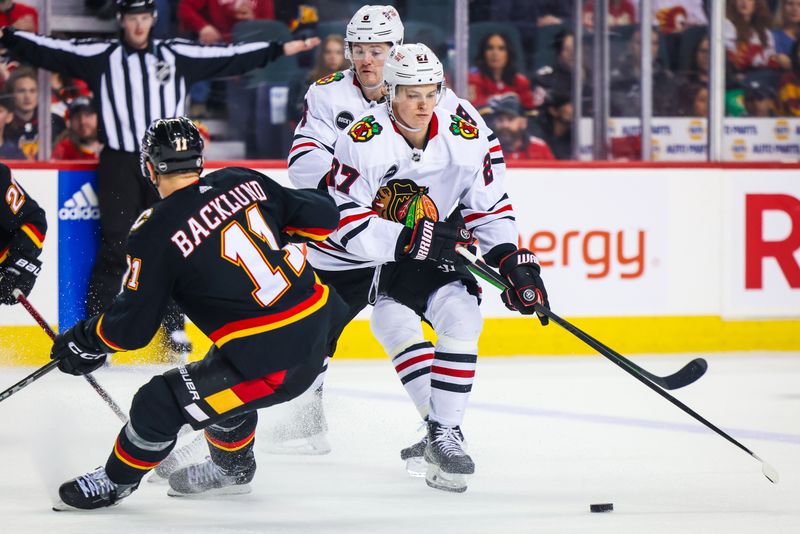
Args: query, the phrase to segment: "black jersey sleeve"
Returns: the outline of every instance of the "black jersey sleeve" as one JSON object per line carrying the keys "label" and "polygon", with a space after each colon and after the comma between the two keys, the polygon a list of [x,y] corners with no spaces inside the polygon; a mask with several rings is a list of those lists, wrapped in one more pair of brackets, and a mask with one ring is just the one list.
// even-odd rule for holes
{"label": "black jersey sleeve", "polygon": [[41,251],[47,229],[47,225],[44,211],[24,190],[13,178],[9,169],[6,165],[0,164],[0,187],[5,202],[0,207],[0,228],[9,239],[0,252],[4,256],[6,252],[19,254],[28,258],[37,258]]}
{"label": "black jersey sleeve", "polygon": [[146,346],[156,333],[161,323],[174,282],[174,272],[179,261],[174,252],[164,244],[165,240],[156,238],[158,227],[156,222],[147,220],[153,210],[146,210],[134,224],[128,238],[127,257],[128,270],[123,278],[121,291],[105,311],[85,323],[86,334],[88,338],[98,342],[98,346],[106,348],[111,352],[133,350]]}
{"label": "black jersey sleeve", "polygon": [[262,67],[283,55],[283,43],[276,41],[271,41],[247,43],[236,43],[228,45],[205,45],[195,42],[182,39],[170,39],[164,43],[175,56],[177,69],[191,80],[203,80],[213,78],[239,75],[243,75],[251,70]]}
{"label": "black jersey sleeve", "polygon": [[0,44],[7,48],[13,57],[31,65],[82,79],[89,83],[98,78],[102,72],[102,66],[108,51],[114,46],[114,42],[92,39],[59,39],[28,32],[15,30],[6,26],[2,31],[3,35],[0,39]]}

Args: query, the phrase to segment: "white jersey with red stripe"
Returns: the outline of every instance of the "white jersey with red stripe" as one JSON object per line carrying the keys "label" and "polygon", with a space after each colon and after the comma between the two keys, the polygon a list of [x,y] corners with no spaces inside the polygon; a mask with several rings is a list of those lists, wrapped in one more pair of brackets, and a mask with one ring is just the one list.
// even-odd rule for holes
{"label": "white jersey with red stripe", "polygon": [[396,194],[409,195],[422,192],[431,200],[440,219],[444,219],[459,206],[467,227],[480,240],[482,251],[487,252],[499,245],[512,245],[515,249],[518,235],[512,206],[504,187],[505,166],[499,144],[489,141],[487,133],[463,117],[436,106],[425,146],[422,150],[413,149],[390,117],[386,107],[377,107],[356,118],[352,125],[337,138],[331,169],[326,179],[329,193],[333,196],[340,210],[339,228],[323,243],[309,245],[309,261],[317,268],[324,270],[339,270],[378,265],[395,260],[397,242],[404,224],[381,218],[371,207],[380,188],[387,187]]}
{"label": "white jersey with red stripe", "polygon": [[304,100],[304,113],[296,128],[292,146],[288,156],[288,171],[290,180],[296,188],[316,188],[325,174],[330,168],[334,147],[338,134],[349,127],[355,117],[359,116],[378,103],[369,100],[364,96],[359,83],[352,70],[346,70],[329,75],[318,80],[309,87]]}

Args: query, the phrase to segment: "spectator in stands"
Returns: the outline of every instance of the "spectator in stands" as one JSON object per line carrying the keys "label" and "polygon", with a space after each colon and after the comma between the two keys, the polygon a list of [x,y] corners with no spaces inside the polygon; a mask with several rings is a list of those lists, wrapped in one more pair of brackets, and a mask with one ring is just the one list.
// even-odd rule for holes
{"label": "spectator in stands", "polygon": [[307,78],[307,83],[312,83],[332,73],[347,69],[349,65],[344,56],[344,50],[345,44],[343,36],[336,34],[331,34],[324,39],[318,50],[314,68],[310,72]]}
{"label": "spectator in stands", "polygon": [[[534,98],[537,109],[546,97],[547,93],[552,87],[561,86],[571,86],[572,75],[574,67],[574,37],[571,31],[563,30],[556,35],[554,42],[555,50],[557,55],[555,64],[543,66],[536,71],[535,80]],[[586,73],[584,73],[584,80],[586,80]]]}
{"label": "spectator in stands", "polygon": [[12,121],[14,117],[14,112],[13,97],[9,96],[2,96],[0,99],[0,159],[5,160],[21,160],[25,159],[25,155],[20,149],[17,143],[7,138],[5,134],[5,130]]}
{"label": "spectator in stands", "polygon": [[533,0],[538,10],[537,26],[541,27],[560,24],[568,24],[572,16],[572,11],[573,3],[561,0]]}
{"label": "spectator in stands", "polygon": [[788,72],[784,74],[780,82],[779,91],[779,100],[781,112],[785,116],[800,117],[800,38],[794,44],[791,50],[791,57],[792,69]]}
{"label": "spectator in stands", "polygon": [[783,0],[782,4],[776,14],[772,33],[775,44],[775,49],[782,67],[788,70],[791,68],[791,51],[793,44],[797,41],[800,34],[800,0]]}
{"label": "spectator in stands", "polygon": [[545,141],[539,138],[528,134],[528,119],[523,112],[519,99],[516,94],[510,93],[505,95],[492,97],[489,102],[491,113],[487,118],[502,147],[505,158],[515,160],[522,159],[545,160],[552,160],[556,159]]}
{"label": "spectator in stands", "polygon": [[[640,33],[637,29],[629,42],[628,51],[615,63],[612,58],[611,82],[611,115],[620,117],[639,116],[641,99],[640,70],[641,44]],[[653,116],[669,116],[675,113],[674,99],[677,92],[677,84],[673,75],[661,62],[658,54],[660,37],[658,31],[654,30],[651,35],[652,72],[653,96]]]}
{"label": "spectator in stands", "polygon": [[681,86],[678,93],[678,108],[677,115],[687,117],[708,117],[708,106],[709,94],[707,86],[696,82],[688,82]]}
{"label": "spectator in stands", "polygon": [[698,83],[707,85],[709,81],[710,57],[710,42],[708,36],[706,35],[698,41],[691,58],[688,70],[680,73],[680,78],[683,83]]}
{"label": "spectator in stands", "polygon": [[261,19],[272,20],[276,19],[276,2],[272,0],[179,0],[177,8],[177,18],[184,29],[196,35],[198,40],[204,44],[213,44],[221,42],[231,43],[233,28],[237,23],[248,20]]}
{"label": "spectator in stands", "polygon": [[[39,127],[38,118],[38,80],[36,71],[28,67],[19,67],[13,71],[6,84],[6,91],[13,97],[15,112],[13,120],[7,130],[7,137],[16,142],[28,160],[35,160],[38,153],[38,131]],[[59,115],[51,114],[52,133],[53,140],[62,133],[66,127],[64,121]]]}
{"label": "spectator in stands", "polygon": [[98,138],[98,119],[97,112],[91,100],[86,97],[80,97],[73,100],[69,107],[67,119],[68,127],[53,150],[52,159],[63,160],[98,160],[102,145]]}
{"label": "spectator in stands", "polygon": [[91,92],[86,83],[79,79],[61,75],[60,73],[53,72],[51,75],[51,111],[65,119],[71,102],[76,98],[81,97],[92,97]]}
{"label": "spectator in stands", "polygon": [[703,5],[703,0],[653,0],[653,23],[657,26],[662,34],[668,34],[681,32],[690,26],[704,26],[708,25],[708,17]]}
{"label": "spectator in stands", "polygon": [[[608,0],[608,24],[610,27],[632,25],[637,23],[636,8],[630,0]],[[593,31],[593,0],[585,0],[583,11],[583,23],[587,31]]]}
{"label": "spectator in stands", "polygon": [[771,16],[765,0],[727,0],[726,14],[727,18],[723,31],[728,58],[737,70],[742,71],[757,68],[778,68],[778,63],[773,36],[769,29]]}
{"label": "spectator in stands", "polygon": [[37,9],[31,6],[11,0],[0,0],[0,27],[7,26],[12,26],[20,30],[34,32],[38,32],[38,13]]}
{"label": "spectator in stands", "polygon": [[745,107],[747,111],[747,116],[752,117],[773,117],[777,116],[777,108],[776,95],[774,89],[758,81],[752,79],[745,88]]}
{"label": "spectator in stands", "polygon": [[573,109],[571,98],[571,86],[557,86],[550,90],[540,111],[539,118],[532,129],[534,136],[545,141],[555,158],[559,160],[567,160],[572,159],[572,131]]}
{"label": "spectator in stands", "polygon": [[468,80],[469,88],[469,99],[477,108],[486,107],[490,97],[511,92],[517,94],[526,113],[534,109],[534,96],[528,79],[517,70],[516,53],[509,38],[501,33],[488,33],[480,42],[474,68],[470,72]]}

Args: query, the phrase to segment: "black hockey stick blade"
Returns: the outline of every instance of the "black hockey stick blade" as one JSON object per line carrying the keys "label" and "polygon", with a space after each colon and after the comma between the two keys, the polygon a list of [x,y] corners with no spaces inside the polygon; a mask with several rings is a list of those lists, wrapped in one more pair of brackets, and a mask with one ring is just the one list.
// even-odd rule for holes
{"label": "black hockey stick blade", "polygon": [[[615,351],[576,326],[568,322],[568,326],[561,325],[574,335],[602,354],[607,353],[612,354],[611,361],[621,366],[626,366],[634,370],[661,387],[668,390],[675,390],[686,386],[698,380],[707,370],[707,362],[701,358],[693,360],[673,374],[663,377],[650,372]],[[460,247],[455,250],[470,262],[469,269],[475,274],[496,287],[502,291],[509,287],[507,282],[489,266],[466,249]]]}

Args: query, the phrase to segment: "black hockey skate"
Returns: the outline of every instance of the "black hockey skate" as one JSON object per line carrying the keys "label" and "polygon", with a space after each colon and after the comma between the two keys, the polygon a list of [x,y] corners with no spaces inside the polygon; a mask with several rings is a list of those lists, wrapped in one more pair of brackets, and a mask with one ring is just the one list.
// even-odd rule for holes
{"label": "black hockey skate", "polygon": [[474,474],[475,466],[470,456],[465,453],[463,449],[464,438],[459,426],[451,427],[445,426],[433,421],[428,421],[428,443],[424,452],[424,458],[428,465],[426,476],[426,484],[433,488],[453,492],[463,492],[467,490],[466,475]]}
{"label": "black hockey skate", "polygon": [[208,457],[204,462],[193,464],[175,471],[169,478],[169,486],[168,495],[178,497],[203,495],[234,495],[250,493],[252,490],[249,483],[253,480],[256,469],[256,464],[251,451],[249,464],[233,473],[226,472],[223,468],[216,464]]}
{"label": "black hockey skate", "polygon": [[138,488],[138,484],[126,485],[117,485],[109,479],[103,467],[99,467],[92,471],[63,483],[59,489],[60,501],[53,506],[53,510],[57,511],[76,510],[91,510],[115,505]]}
{"label": "black hockey skate", "polygon": [[305,393],[295,402],[304,403],[295,409],[294,413],[285,420],[280,421],[266,431],[260,449],[267,453],[276,454],[303,455],[322,455],[327,454],[332,450],[327,437],[327,426],[322,399],[322,387],[310,393]]}

